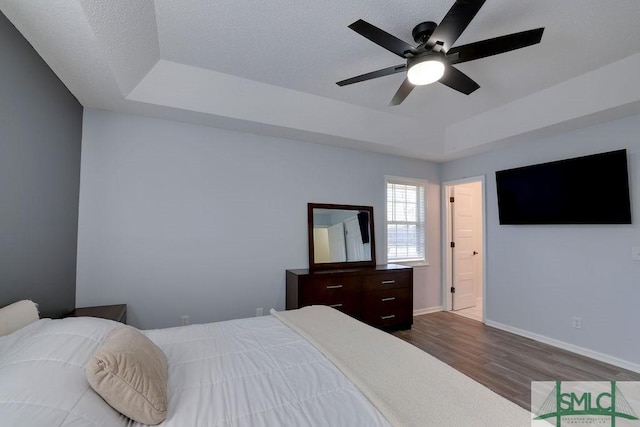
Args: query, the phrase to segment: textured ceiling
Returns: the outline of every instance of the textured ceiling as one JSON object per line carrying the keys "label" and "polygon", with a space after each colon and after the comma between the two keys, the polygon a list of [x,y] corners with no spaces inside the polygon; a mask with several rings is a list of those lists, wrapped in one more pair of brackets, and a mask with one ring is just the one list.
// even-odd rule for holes
{"label": "textured ceiling", "polygon": [[[540,45],[456,66],[479,83],[481,88],[468,97],[439,84],[416,88],[402,105],[389,108],[388,103],[405,76],[398,74],[340,88],[334,82],[359,74],[403,63],[401,59],[348,29],[347,25],[361,18],[411,43],[411,30],[417,23],[429,20],[440,22],[454,1],[450,0],[412,1],[273,1],[129,0],[0,0],[0,8],[86,107],[136,113],[324,143],[437,160],[456,158],[539,130],[568,129],[567,123],[583,125],[639,111],[640,97],[637,79],[609,81],[607,76],[618,75],[621,68],[637,65],[640,48],[640,3],[636,0],[546,0],[526,1],[488,0],[456,44],[458,45],[542,26],[546,29]],[[578,78],[590,96],[581,100],[582,107],[566,99]],[[534,117],[536,109],[556,108],[560,112],[544,120]],[[619,93],[617,100],[601,101],[611,93]],[[555,117],[563,116],[564,126]]]}

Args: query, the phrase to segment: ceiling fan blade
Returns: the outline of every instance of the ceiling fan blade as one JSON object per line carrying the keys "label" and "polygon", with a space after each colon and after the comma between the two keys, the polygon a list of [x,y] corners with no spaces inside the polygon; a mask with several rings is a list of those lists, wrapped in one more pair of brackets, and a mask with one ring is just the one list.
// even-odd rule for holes
{"label": "ceiling fan blade", "polygon": [[405,79],[395,94],[391,101],[389,105],[392,106],[398,105],[403,102],[406,97],[411,93],[415,86],[409,82],[407,78]]}
{"label": "ceiling fan blade", "polygon": [[448,51],[447,55],[458,55],[448,61],[452,64],[461,63],[503,53],[533,45],[540,42],[543,34],[544,28],[537,28],[481,41],[452,48]]}
{"label": "ceiling fan blade", "polygon": [[400,65],[391,67],[371,72],[347,79],[335,83],[339,86],[343,86],[352,84],[364,81],[381,77],[405,71],[407,67],[405,63]]}
{"label": "ceiling fan blade", "polygon": [[451,88],[467,95],[469,95],[480,87],[477,83],[465,74],[457,69],[449,65],[446,68],[445,72],[443,76],[439,81],[441,83]]}
{"label": "ceiling fan blade", "polygon": [[447,52],[467,27],[485,2],[485,0],[457,0],[454,4],[432,34],[427,43],[427,47],[432,48],[438,42],[442,42],[444,52]]}
{"label": "ceiling fan blade", "polygon": [[406,53],[409,52],[414,55],[417,53],[416,49],[411,45],[382,30],[379,28],[361,19],[348,26],[350,28],[371,41],[401,57],[406,58]]}

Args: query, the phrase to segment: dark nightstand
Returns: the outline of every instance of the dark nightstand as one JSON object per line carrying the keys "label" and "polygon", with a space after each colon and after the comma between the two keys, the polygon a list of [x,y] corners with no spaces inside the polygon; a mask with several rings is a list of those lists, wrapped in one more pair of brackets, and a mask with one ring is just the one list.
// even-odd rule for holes
{"label": "dark nightstand", "polygon": [[115,305],[76,308],[64,317],[94,317],[107,319],[117,321],[126,324],[126,312],[127,308],[126,304],[119,304]]}

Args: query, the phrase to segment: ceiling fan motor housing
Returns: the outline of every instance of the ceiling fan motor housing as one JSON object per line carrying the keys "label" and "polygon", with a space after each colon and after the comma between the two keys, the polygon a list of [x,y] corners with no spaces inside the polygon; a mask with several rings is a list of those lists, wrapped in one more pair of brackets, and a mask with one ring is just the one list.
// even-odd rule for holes
{"label": "ceiling fan motor housing", "polygon": [[420,44],[427,40],[432,34],[435,29],[436,29],[437,25],[436,23],[431,21],[426,21],[428,22],[423,22],[415,26],[412,32],[412,36],[415,42]]}

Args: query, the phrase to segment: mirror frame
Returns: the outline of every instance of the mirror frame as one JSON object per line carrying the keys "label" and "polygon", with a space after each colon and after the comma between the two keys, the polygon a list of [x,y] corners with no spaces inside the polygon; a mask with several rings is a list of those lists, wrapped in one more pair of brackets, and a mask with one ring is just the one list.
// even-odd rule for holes
{"label": "mirror frame", "polygon": [[[330,269],[349,268],[372,267],[376,266],[375,245],[375,232],[373,212],[373,207],[369,206],[346,205],[332,204],[308,203],[308,227],[309,261],[309,270],[315,270]],[[314,257],[315,253],[314,249],[313,228],[313,209],[332,209],[341,210],[368,211],[370,220],[370,236],[371,260],[367,261],[355,261],[316,263]]]}

